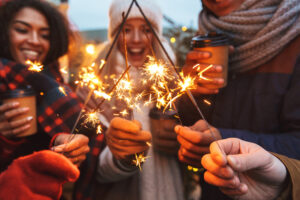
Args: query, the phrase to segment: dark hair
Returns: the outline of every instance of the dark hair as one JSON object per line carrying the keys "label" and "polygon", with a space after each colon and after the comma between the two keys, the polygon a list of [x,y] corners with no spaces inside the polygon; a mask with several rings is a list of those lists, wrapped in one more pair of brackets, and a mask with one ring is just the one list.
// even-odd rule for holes
{"label": "dark hair", "polygon": [[50,30],[50,37],[49,35],[50,46],[49,51],[43,63],[48,64],[57,60],[61,56],[68,52],[69,42],[69,36],[70,32],[68,23],[64,16],[54,7],[47,2],[43,0],[13,0],[6,3],[0,7],[0,47],[0,56],[9,59],[13,59],[10,50],[10,40],[8,31],[11,23],[13,19],[20,10],[24,8],[32,8],[38,11],[46,17]]}

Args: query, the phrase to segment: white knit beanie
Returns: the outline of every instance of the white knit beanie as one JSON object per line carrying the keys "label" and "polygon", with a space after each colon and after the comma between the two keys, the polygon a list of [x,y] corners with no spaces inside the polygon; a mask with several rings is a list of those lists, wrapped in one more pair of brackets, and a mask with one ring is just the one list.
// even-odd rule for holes
{"label": "white knit beanie", "polygon": [[[123,11],[125,16],[126,14],[128,9],[132,1],[133,0],[112,0],[109,11],[109,19],[108,36],[109,40],[112,40],[113,36],[116,32],[116,30],[122,22],[123,17],[122,16]],[[136,0],[143,11],[147,18],[151,23],[159,35],[162,35],[162,22],[163,16],[160,8],[159,7],[155,2],[155,0]],[[143,18],[143,17],[135,3],[134,4],[132,8],[128,17],[128,19],[135,18]]]}

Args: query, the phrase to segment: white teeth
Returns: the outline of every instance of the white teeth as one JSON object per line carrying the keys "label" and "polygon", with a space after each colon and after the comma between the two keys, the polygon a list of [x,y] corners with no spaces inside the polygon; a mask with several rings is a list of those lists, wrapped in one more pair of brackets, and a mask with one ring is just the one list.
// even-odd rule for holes
{"label": "white teeth", "polygon": [[39,52],[31,50],[25,49],[27,50],[24,50],[22,51],[26,59],[28,59],[32,61],[38,60],[39,54]]}
{"label": "white teeth", "polygon": [[129,50],[133,53],[141,53],[143,49],[139,48],[132,48]]}
{"label": "white teeth", "polygon": [[24,53],[31,56],[38,56],[38,52],[30,50],[23,50]]}

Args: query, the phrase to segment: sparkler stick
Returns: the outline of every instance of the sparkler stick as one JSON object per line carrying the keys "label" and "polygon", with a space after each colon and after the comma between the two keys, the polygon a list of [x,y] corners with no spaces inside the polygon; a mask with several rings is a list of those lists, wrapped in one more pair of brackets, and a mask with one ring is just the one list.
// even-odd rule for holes
{"label": "sparkler stick", "polygon": [[[105,57],[105,61],[107,61],[112,51],[112,50],[116,43],[120,34],[127,19],[134,3],[134,1],[132,1],[125,16],[125,18],[124,16],[121,24],[119,28],[113,41],[111,46],[108,51]],[[101,74],[103,67],[98,73],[98,75]]]}
{"label": "sparkler stick", "polygon": [[[150,41],[150,39],[145,31],[144,32],[144,33],[147,39],[148,43],[148,45],[154,58],[156,61],[157,63],[157,58],[155,54],[154,50]],[[178,116],[178,119],[181,125],[182,125],[182,121],[181,120],[176,106],[173,100],[171,103],[171,104],[173,107]],[[168,93],[170,93],[170,91],[166,83],[164,83],[164,86]],[[167,107],[166,105],[165,110]]]}
{"label": "sparkler stick", "polygon": [[[72,129],[71,134],[73,134],[80,119],[82,115],[83,111],[83,110],[82,108],[79,114],[76,119],[75,124],[74,124]],[[92,90],[90,90],[87,97],[84,102],[83,107],[84,108],[87,104],[91,97],[94,91]],[[98,69],[100,71],[103,67],[105,63],[105,61],[103,60],[101,60],[101,63]],[[71,136],[71,138],[70,141],[72,138]]]}
{"label": "sparkler stick", "polygon": [[[111,94],[115,89],[119,83],[127,73],[131,67],[131,65],[129,65],[127,69],[126,67],[126,69],[122,74],[115,84],[114,85],[110,90],[108,94]],[[96,111],[99,109],[106,99],[102,99],[102,101],[98,103],[97,107],[93,110]]]}
{"label": "sparkler stick", "polygon": [[[157,40],[162,49],[167,57],[173,68],[178,77],[182,82],[184,80],[177,70],[174,63],[170,57],[168,53],[164,47],[158,36],[151,23],[146,16],[137,1],[138,0],[133,0],[138,8],[140,12],[143,16],[145,20],[152,32],[154,36]],[[205,122],[214,140],[216,140],[216,139],[213,133],[211,128],[203,114],[196,102],[196,101],[194,97],[188,88],[187,90],[186,88],[186,92],[193,105],[195,106],[198,112],[202,118]]]}

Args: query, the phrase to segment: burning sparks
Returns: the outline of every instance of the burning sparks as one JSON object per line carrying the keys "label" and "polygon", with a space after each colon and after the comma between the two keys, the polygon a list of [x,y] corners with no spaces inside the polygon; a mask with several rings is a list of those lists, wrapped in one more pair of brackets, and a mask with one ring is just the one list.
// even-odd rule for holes
{"label": "burning sparks", "polygon": [[145,157],[144,154],[145,153],[140,153],[142,154],[137,155],[139,154],[135,154],[135,160],[134,158],[133,162],[138,168],[139,166],[140,171],[142,171],[141,164],[145,162],[149,157]]}
{"label": "burning sparks", "polygon": [[64,88],[64,87],[61,86],[58,88],[61,93],[62,93],[66,96],[67,96],[66,92]]}
{"label": "burning sparks", "polygon": [[103,130],[102,129],[101,125],[98,125],[97,128],[96,134],[101,134]]}
{"label": "burning sparks", "polygon": [[43,70],[43,65],[40,63],[36,61],[33,62],[29,60],[28,61],[27,59],[26,64],[29,65],[28,69],[29,71],[40,72]]}
{"label": "burning sparks", "polygon": [[199,78],[204,80],[211,81],[212,79],[207,78],[202,74],[214,66],[212,65],[210,65],[206,67],[202,70],[201,71],[201,67],[200,64],[195,64],[197,65],[193,66],[193,69],[197,68],[195,69],[199,72],[198,73]]}
{"label": "burning sparks", "polygon": [[203,102],[210,106],[211,106],[211,102],[206,99],[204,99]]}
{"label": "burning sparks", "polygon": [[84,124],[89,124],[93,127],[96,127],[97,124],[98,126],[97,125],[97,134],[100,129],[100,134],[102,130],[100,126],[100,128],[98,131],[99,126],[98,124],[100,123],[100,120],[98,116],[98,112],[94,111],[96,112],[91,112],[84,115],[84,117],[86,117],[84,121]]}
{"label": "burning sparks", "polygon": [[95,54],[95,46],[92,44],[88,44],[86,47],[86,52],[91,55]]}

